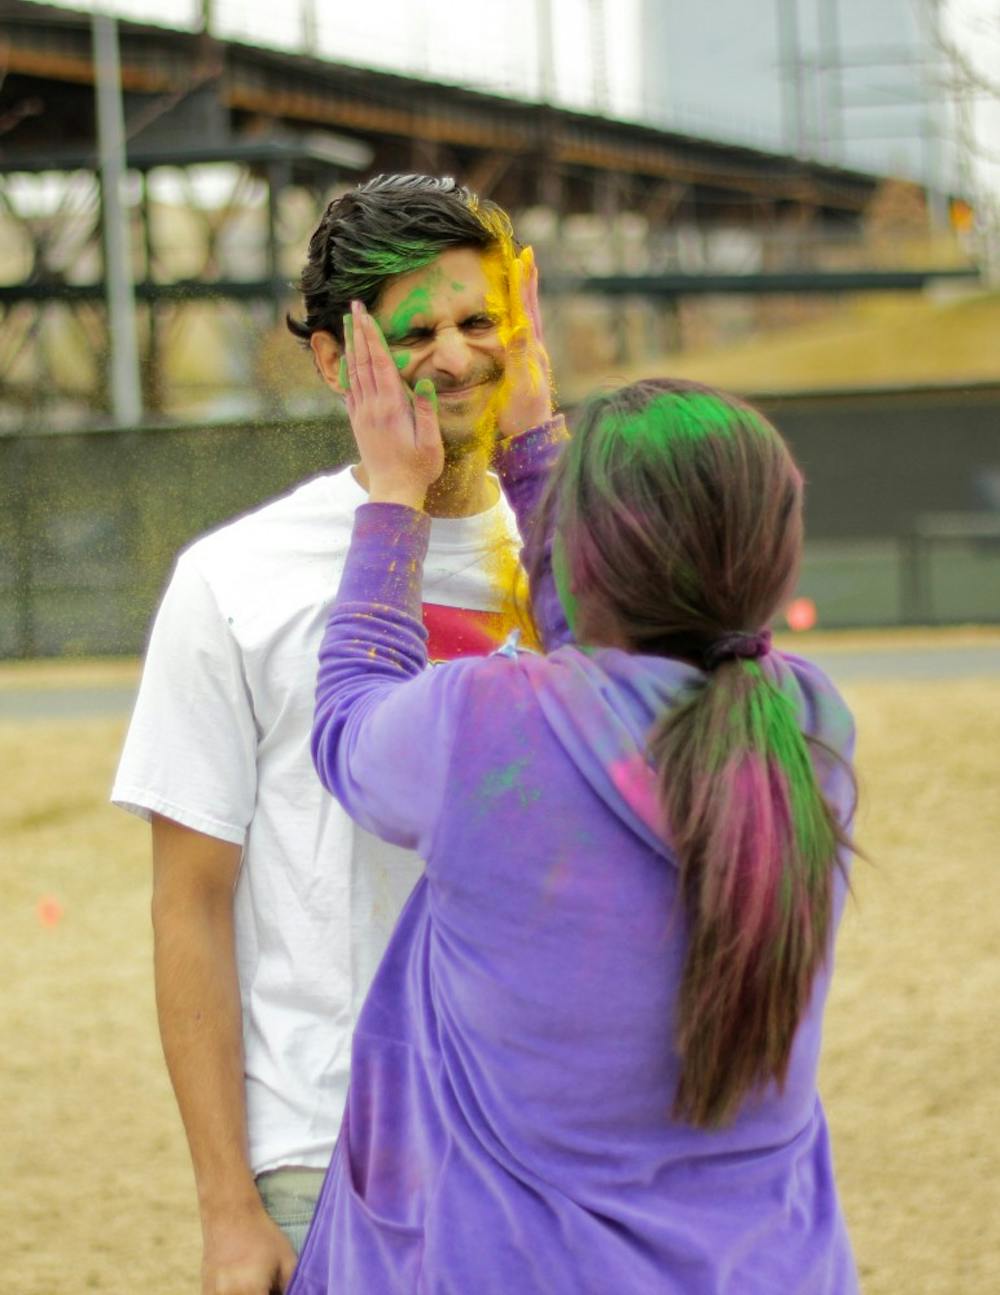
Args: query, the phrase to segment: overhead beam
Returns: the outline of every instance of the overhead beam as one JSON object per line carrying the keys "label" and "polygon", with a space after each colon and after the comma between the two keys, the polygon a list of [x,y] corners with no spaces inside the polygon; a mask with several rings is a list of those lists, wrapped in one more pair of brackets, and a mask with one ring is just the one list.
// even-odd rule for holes
{"label": "overhead beam", "polygon": [[[8,76],[15,74],[86,85],[95,85],[94,63],[90,57],[34,50],[8,41],[5,50],[5,72]],[[182,88],[181,79],[167,72],[125,64],[121,66],[121,85],[123,89],[143,93],[161,93],[175,91]]]}
{"label": "overhead beam", "polygon": [[[544,291],[548,295],[573,293],[672,297],[733,294],[748,295],[901,291],[919,291],[935,280],[977,281],[980,273],[976,267],[893,271],[816,271],[734,274],[686,274],[586,276],[545,276]],[[169,283],[142,281],[135,283],[135,296],[142,301],[196,301],[216,299],[273,299],[275,286],[271,279],[227,280],[197,280]],[[0,285],[0,305],[51,300],[69,302],[99,300],[104,296],[104,284],[65,284],[27,283],[14,285]]]}
{"label": "overhead beam", "polygon": [[933,280],[979,280],[979,270],[973,267],[966,269],[932,269],[909,271],[815,271],[733,274],[687,274],[590,276],[577,278],[546,276],[543,287],[547,294],[585,293],[612,296],[625,295],[671,297],[714,295],[834,294],[848,292],[921,291]]}
{"label": "overhead beam", "polygon": [[533,145],[532,136],[526,131],[412,110],[398,109],[333,95],[279,90],[262,90],[232,82],[224,88],[223,94],[228,107],[268,116],[282,116],[313,123],[452,144],[520,152]]}

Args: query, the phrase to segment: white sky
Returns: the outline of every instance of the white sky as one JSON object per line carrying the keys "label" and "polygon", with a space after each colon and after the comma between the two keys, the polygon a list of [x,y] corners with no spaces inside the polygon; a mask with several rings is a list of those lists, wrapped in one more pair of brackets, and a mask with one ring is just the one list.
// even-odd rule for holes
{"label": "white sky", "polygon": [[[594,79],[591,73],[592,14],[604,10],[602,49],[609,92],[607,108],[620,115],[634,115],[638,108],[634,70],[640,0],[534,0],[360,0],[236,0],[213,0],[213,29],[221,36],[268,46],[301,49],[307,12],[314,13],[319,52],[332,60],[398,70],[532,99],[540,97],[539,15],[546,3],[552,12],[555,100],[591,107]],[[168,26],[191,27],[199,21],[202,0],[51,0],[62,7],[90,11],[94,9]]]}
{"label": "white sky", "polygon": [[[540,99],[544,77],[539,39],[539,14],[550,8],[553,30],[551,99],[556,102],[632,119],[639,115],[640,0],[360,0],[213,0],[214,30],[221,36],[291,49],[302,48],[306,13],[314,13],[318,53],[339,61],[399,70],[440,80],[458,82],[518,97]],[[986,76],[1000,84],[1000,0],[943,0],[945,25]],[[192,27],[200,19],[200,0],[54,0],[63,7],[89,11],[94,8],[167,26]],[[978,183],[1000,198],[1000,97],[981,95],[973,101]]]}

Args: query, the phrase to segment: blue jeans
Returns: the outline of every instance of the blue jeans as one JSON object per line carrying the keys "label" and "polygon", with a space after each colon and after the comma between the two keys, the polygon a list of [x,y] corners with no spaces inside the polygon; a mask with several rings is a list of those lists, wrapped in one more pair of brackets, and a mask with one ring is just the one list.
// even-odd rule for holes
{"label": "blue jeans", "polygon": [[267,1172],[259,1176],[256,1181],[262,1201],[269,1215],[285,1234],[297,1255],[301,1251],[315,1208],[326,1171],[306,1168],[290,1167]]}

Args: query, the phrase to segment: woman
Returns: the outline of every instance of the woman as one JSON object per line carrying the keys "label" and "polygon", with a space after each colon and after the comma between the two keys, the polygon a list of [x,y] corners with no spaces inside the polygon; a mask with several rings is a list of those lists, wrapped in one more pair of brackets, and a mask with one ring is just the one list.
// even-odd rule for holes
{"label": "woman", "polygon": [[345,1122],[292,1291],[562,1295],[619,1292],[846,1295],[858,1288],[837,1197],[816,1072],[833,937],[846,891],[853,726],[843,702],[818,668],[772,649],[767,627],[793,589],[801,550],[801,477],[775,429],[742,402],[688,383],[644,382],[591,402],[570,441],[556,419],[499,445],[497,466],[526,538],[534,613],[548,656],[512,652],[427,669],[420,615],[421,563],[428,525],[419,505],[442,466],[431,392],[391,404],[399,383],[375,327],[356,310],[349,410],[371,483],[322,650],[313,751],[323,781],[366,828],[419,852],[428,865],[401,918],[357,1024]]}

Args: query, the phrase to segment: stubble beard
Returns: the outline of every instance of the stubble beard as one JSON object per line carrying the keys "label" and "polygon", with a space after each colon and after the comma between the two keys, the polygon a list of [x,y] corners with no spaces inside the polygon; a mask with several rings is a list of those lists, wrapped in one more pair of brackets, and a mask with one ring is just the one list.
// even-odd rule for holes
{"label": "stubble beard", "polygon": [[[497,403],[502,387],[504,371],[501,365],[497,364],[477,379],[477,385],[492,388],[488,399],[477,414],[470,413],[466,417],[456,412],[453,425],[449,426],[443,421],[439,424],[444,448],[446,463],[456,463],[487,446],[491,447],[496,435],[497,419]],[[438,391],[443,394],[456,387],[441,386]],[[477,405],[479,400],[474,395]]]}

